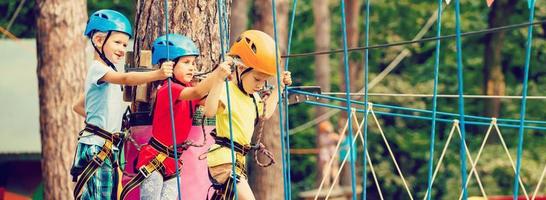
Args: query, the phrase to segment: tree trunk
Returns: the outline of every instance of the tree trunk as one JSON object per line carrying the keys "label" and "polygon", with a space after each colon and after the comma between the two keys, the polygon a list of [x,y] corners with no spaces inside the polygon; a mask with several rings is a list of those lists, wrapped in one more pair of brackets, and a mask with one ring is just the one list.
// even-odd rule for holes
{"label": "tree trunk", "polygon": [[[359,11],[361,3],[358,1],[345,0],[346,17],[347,31],[347,42],[348,48],[356,47],[360,45],[358,43],[359,39],[359,27],[358,21]],[[362,71],[362,67],[358,66],[360,62],[351,58],[349,53],[349,64],[350,92],[355,92],[360,89],[363,84],[361,82],[363,76]],[[348,162],[342,170],[342,174],[340,180],[341,185],[351,185],[351,175],[350,166]],[[346,81],[345,78],[345,68],[344,59],[340,59],[339,70],[341,74],[341,83],[340,87],[343,93],[346,91],[345,86]],[[338,121],[338,130],[346,123],[347,117],[347,113],[342,111],[342,114]],[[353,123],[353,133],[356,133],[357,124]],[[343,56],[343,54],[337,54],[337,56]],[[342,41],[342,37],[340,34],[341,41]],[[346,105],[343,103],[344,107]]]}
{"label": "tree trunk", "polygon": [[[273,153],[277,164],[264,168],[257,166],[255,162],[249,162],[250,172],[250,184],[253,190],[256,199],[278,200],[283,199],[284,195],[283,190],[283,185],[281,181],[282,173],[282,161],[279,122],[279,114],[278,107],[276,112],[269,120],[264,123],[264,130],[262,142]],[[255,29],[264,31],[274,37],[273,23],[271,3],[271,0],[256,0],[254,6],[254,19],[255,19],[253,27]],[[278,45],[281,52],[286,52],[285,50],[287,38],[288,8],[288,0],[277,0],[277,23]],[[270,82],[277,84],[276,78]],[[282,69],[284,62],[280,62]]]}
{"label": "tree trunk", "polygon": [[232,9],[232,14],[230,22],[231,22],[230,39],[230,44],[232,44],[242,32],[248,28],[248,10],[249,6],[248,4],[248,0],[237,0],[233,2]]}
{"label": "tree trunk", "polygon": [[[315,41],[316,51],[325,51],[330,49],[330,20],[328,0],[315,0],[313,3],[313,11],[315,23]],[[317,81],[317,85],[321,87],[322,91],[331,91],[330,82],[330,74],[329,55],[315,55],[315,80]],[[317,178],[317,184],[319,184],[323,177],[322,176],[323,167],[321,167],[325,164],[320,162],[324,159],[320,156],[325,156],[318,153]],[[315,107],[315,117],[318,117],[326,113],[328,109],[323,107]],[[317,148],[320,149],[324,148],[319,141],[320,136],[318,134],[322,133],[317,126],[316,130],[317,136]],[[319,102],[327,103],[327,99],[320,99]]]}
{"label": "tree trunk", "polygon": [[[484,67],[484,93],[488,95],[505,95],[505,79],[502,67],[502,60],[501,49],[502,51],[505,36],[505,32],[498,32],[494,33],[491,33],[485,36]],[[489,12],[489,27],[491,28],[503,26],[509,23],[509,17],[512,13],[517,2],[516,0],[496,0]],[[485,116],[498,117],[500,113],[501,99],[488,99],[485,104],[485,108],[484,112]]]}
{"label": "tree trunk", "polygon": [[83,127],[83,118],[72,111],[72,106],[76,101],[83,90],[83,85],[86,69],[86,62],[85,50],[86,40],[83,34],[87,18],[86,2],[82,0],[67,1],[63,0],[53,0],[47,1],[37,0],[35,5],[37,30],[37,48],[38,62],[37,71],[39,87],[40,109],[40,126],[42,149],[42,166],[44,183],[45,199],[72,199],[73,185],[69,173],[76,145],[78,131]]}
{"label": "tree trunk", "polygon": [[[221,50],[219,32],[219,20],[217,6],[217,1],[198,0],[182,1],[169,0],[169,33],[175,33],[184,35],[190,38],[195,42],[201,53],[199,57],[196,61],[198,69],[202,71],[209,70],[215,63],[219,63]],[[159,36],[166,34],[165,30],[164,1],[155,0],[139,0],[137,4],[135,20],[135,32],[134,59],[136,64],[139,59],[139,55],[138,50],[150,50],[153,40]],[[226,4],[229,24],[229,16],[231,4],[231,0],[226,0]]]}

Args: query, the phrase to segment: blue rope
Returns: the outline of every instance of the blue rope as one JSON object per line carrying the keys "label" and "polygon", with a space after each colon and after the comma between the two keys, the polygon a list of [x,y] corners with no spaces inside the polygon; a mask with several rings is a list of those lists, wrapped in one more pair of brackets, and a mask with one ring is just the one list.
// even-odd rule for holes
{"label": "blue rope", "polygon": [[[344,0],[340,0],[341,2],[341,15],[343,43],[344,57],[345,73],[345,77],[346,107],[347,116],[348,124],[348,130],[349,140],[353,142],[352,118],[350,94],[351,88],[350,90],[350,85],[348,55],[346,24],[345,8],[345,4]],[[351,187],[353,192],[352,195],[352,200],[356,200],[356,185],[355,166],[354,157],[350,155],[351,176]],[[352,155],[353,151],[353,145],[350,145],[348,154]]]}
{"label": "blue rope", "polygon": [[[290,145],[289,122],[289,116],[288,95],[287,86],[283,91],[284,98],[287,98],[284,100],[285,116],[286,121],[285,128],[285,135],[280,137],[287,139],[284,143],[283,149],[284,150],[283,155],[286,155],[286,162],[286,166],[283,166],[283,174],[287,183],[285,183],[285,194],[287,194],[287,199],[291,199],[291,164]],[[288,38],[287,54],[290,54],[291,50],[291,46],[293,30],[294,20],[295,22],[295,16],[297,9],[297,4],[298,0],[293,0],[291,19]],[[290,58],[286,58],[285,67],[285,71],[288,71],[289,62]]]}
{"label": "blue rope", "polygon": [[[424,113],[431,113],[433,111],[410,108],[395,106],[381,104],[375,103],[373,107],[378,108],[392,109],[396,110],[409,111]],[[327,99],[334,99],[340,101],[346,101],[342,99],[325,95],[324,95],[289,89],[289,92],[299,94],[307,95],[311,97],[315,97]],[[388,116],[393,116],[406,118],[428,120],[432,120],[432,118],[423,116],[417,116],[405,114],[392,113]],[[483,126],[490,126],[492,118],[488,118],[489,122],[466,121],[466,124],[478,125]],[[510,124],[496,123],[500,127],[515,128],[519,128],[520,126],[516,124]],[[546,130],[546,127],[530,126],[523,126],[526,128],[534,130]],[[441,114],[447,116],[459,116],[458,114],[441,112],[437,112],[437,114]],[[352,103],[360,105],[364,105],[364,103],[355,100],[351,100]],[[454,122],[450,119],[446,119],[440,122],[447,122],[451,123]],[[463,117],[471,119],[475,116],[471,116],[466,115]],[[365,113],[363,109],[359,110],[363,113]],[[331,104],[325,104],[327,105],[338,106]],[[437,116],[437,120],[445,118],[438,118]],[[332,108],[337,108],[336,106]],[[497,119],[498,121],[502,119]],[[501,120],[506,120],[505,118]]]}
{"label": "blue rope", "polygon": [[[514,199],[517,199],[518,195],[519,186],[518,182],[520,174],[521,164],[521,160],[523,148],[523,143],[524,125],[526,109],[526,101],[528,86],[528,80],[530,64],[530,60],[532,43],[533,26],[528,26],[528,32],[526,48],[525,72],[524,77],[521,106],[520,115],[520,125],[518,137],[517,157],[516,172],[514,179],[513,191],[513,195]],[[530,10],[529,21],[533,23],[534,17],[535,0],[529,0],[529,8]]]}
{"label": "blue rope", "polygon": [[[428,190],[427,200],[430,200],[432,195],[432,176],[434,161],[435,134],[436,128],[437,101],[437,91],[438,81],[439,69],[441,40],[437,40],[436,43],[435,56],[434,75],[433,98],[432,113],[432,117],[430,139],[431,140],[430,147],[430,155],[428,169],[428,181],[427,192]],[[441,26],[442,4],[442,0],[438,0],[437,26],[437,30],[436,37],[441,37]]]}
{"label": "blue rope", "polygon": [[[432,111],[412,108],[380,104],[375,102],[374,107],[397,110],[413,112],[426,113],[424,114],[432,113]],[[311,93],[303,91],[289,89],[287,90],[291,93],[306,95],[312,97],[322,98],[331,100],[340,101],[345,101],[345,99],[319,94]],[[474,119],[487,121],[487,123],[483,122],[480,122],[480,125],[483,124],[489,125],[492,118],[488,118],[468,115],[464,115],[465,119]],[[499,127],[504,127],[519,128],[519,124],[508,124],[498,123]],[[438,115],[442,115],[450,117],[457,117],[460,115],[458,114],[443,112],[437,112]],[[536,130],[546,130],[546,127],[528,126],[524,127],[529,128]],[[512,119],[506,119],[498,118],[496,122],[508,122],[515,121]],[[351,100],[352,103],[359,105],[365,105],[364,103],[359,101]],[[545,123],[541,121],[532,121],[526,120],[525,123],[534,123],[538,122]],[[520,120],[515,120],[518,121]]]}
{"label": "blue rope", "polygon": [[284,138],[286,136],[285,131],[283,127],[283,101],[281,93],[281,84],[279,58],[277,30],[276,13],[276,0],[271,1],[272,8],[273,28],[274,32],[275,48],[275,58],[276,66],[277,74],[276,72],[277,87],[277,94],[279,98],[278,104],[279,110],[279,126],[281,138],[281,144],[283,175],[284,175],[283,180],[284,194],[285,200],[289,200],[289,196],[287,191],[291,189],[286,187],[288,186],[287,181],[289,175],[286,172],[286,165],[287,161],[285,157],[286,153],[286,147],[285,149],[286,142]]}
{"label": "blue rope", "polygon": [[461,169],[462,181],[463,199],[466,200],[467,198],[467,189],[466,184],[467,180],[466,161],[466,145],[465,147],[466,139],[465,125],[464,110],[464,106],[463,89],[464,85],[463,81],[463,74],[462,51],[461,39],[460,10],[460,0],[455,0],[456,20],[456,38],[457,56],[457,64],[458,74],[457,72],[458,84],[459,105],[458,107],[459,113],[459,117],[461,133],[460,148],[461,166],[460,171]]}
{"label": "blue rope", "polygon": [[[169,106],[170,118],[172,134],[173,143],[174,151],[174,157],[176,161],[178,161],[177,148],[176,129],[175,131],[174,114],[172,96],[172,78],[168,78],[168,86]],[[168,0],[165,0],[164,3],[165,28],[165,30],[167,44],[169,40],[169,34],[168,36],[169,31],[168,26],[169,22],[168,13]],[[182,198],[180,187],[180,170],[179,163],[175,162],[176,175],[177,185],[178,199],[181,200]],[[169,58],[169,48],[167,48],[167,58]]]}
{"label": "blue rope", "polygon": [[[229,82],[227,79],[225,80],[226,88],[227,104],[229,121],[230,143],[231,156],[232,166],[232,176],[233,180],[237,179],[236,178],[236,163],[234,145],[233,137],[232,116],[231,102],[229,86]],[[226,14],[225,10],[223,8],[224,3],[219,0],[217,0],[217,7],[219,19],[219,32],[221,47],[221,60],[224,61],[225,59],[225,54],[226,50],[224,44],[225,40],[226,40],[224,32],[224,18]],[[234,191],[233,189],[235,199],[238,200],[238,195],[236,182],[237,181],[232,181]]]}
{"label": "blue rope", "polygon": [[[384,112],[378,111],[374,111],[374,113],[381,115],[396,117],[400,117],[405,118],[423,120],[433,120],[429,117],[417,116],[404,114],[394,113]],[[315,105],[324,107],[337,109],[341,110],[346,111],[346,108],[341,106],[329,104],[313,101],[306,101],[305,103],[312,105]],[[466,121],[466,124],[476,125],[483,126],[490,126],[491,124],[492,123],[476,122],[470,121]],[[439,122],[449,123],[453,123],[453,119],[436,118],[438,119],[435,119]],[[519,128],[519,127],[520,126],[516,125],[496,124],[500,127]],[[535,130],[539,130],[546,131],[546,127],[534,127],[526,126],[526,128]],[[361,109],[356,109],[357,112],[361,113],[365,113],[365,110]],[[374,107],[378,107],[377,104],[374,104]]]}
{"label": "blue rope", "polygon": [[[367,200],[367,150],[368,128],[368,114],[369,113],[365,112],[364,121],[364,138],[363,147],[364,151],[362,156],[363,158],[362,187],[362,200]],[[365,49],[364,54],[365,52],[364,61],[364,89],[365,87],[364,96],[365,110],[368,111],[368,103],[369,99],[368,94],[368,85],[369,63],[369,49]],[[366,3],[365,31],[365,46],[369,46],[369,32],[370,22],[369,18],[370,8],[370,4],[371,0],[367,0]]]}

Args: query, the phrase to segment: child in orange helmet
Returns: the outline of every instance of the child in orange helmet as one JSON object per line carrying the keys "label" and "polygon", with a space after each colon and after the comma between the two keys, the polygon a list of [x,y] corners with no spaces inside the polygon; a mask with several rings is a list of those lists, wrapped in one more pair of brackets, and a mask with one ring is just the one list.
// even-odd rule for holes
{"label": "child in orange helmet", "polygon": [[[207,108],[204,115],[208,117],[216,116],[216,132],[213,136],[216,142],[210,149],[207,158],[210,176],[215,192],[211,199],[233,199],[235,195],[232,189],[233,180],[237,183],[238,200],[255,200],[247,180],[245,158],[247,151],[265,148],[262,144],[252,145],[251,139],[259,120],[266,120],[274,113],[279,98],[276,92],[272,92],[267,99],[262,100],[259,94],[266,85],[267,80],[273,78],[277,72],[276,59],[280,60],[278,52],[275,46],[275,41],[266,33],[255,30],[249,30],[242,33],[231,47],[228,55],[233,59],[238,61],[229,84],[230,105],[233,109],[231,113],[233,138],[235,153],[236,177],[232,177],[232,164],[228,104],[226,84],[213,86],[205,104]],[[286,71],[281,73],[281,89],[292,83],[290,72]]]}

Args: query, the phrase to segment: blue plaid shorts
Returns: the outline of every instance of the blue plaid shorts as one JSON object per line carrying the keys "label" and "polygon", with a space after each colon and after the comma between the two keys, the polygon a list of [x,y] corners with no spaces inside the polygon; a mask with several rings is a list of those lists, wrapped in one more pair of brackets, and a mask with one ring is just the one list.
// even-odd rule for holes
{"label": "blue plaid shorts", "polygon": [[[116,194],[114,194],[117,184],[118,179],[116,171],[113,167],[111,159],[106,159],[101,167],[98,168],[94,174],[89,180],[82,190],[83,190],[81,199],[105,200],[116,199]],[[84,144],[82,143],[78,143],[73,165],[72,170],[78,171],[79,169],[80,172],[84,170],[88,163],[92,162],[92,157],[102,150],[102,146]],[[118,150],[113,150],[114,160],[117,161],[118,157]]]}

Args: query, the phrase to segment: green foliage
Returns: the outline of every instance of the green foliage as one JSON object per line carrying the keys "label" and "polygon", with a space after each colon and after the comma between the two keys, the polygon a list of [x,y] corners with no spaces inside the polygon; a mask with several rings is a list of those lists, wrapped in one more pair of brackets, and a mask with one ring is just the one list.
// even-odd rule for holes
{"label": "green foliage", "polygon": [[[432,93],[435,46],[436,42],[424,42],[417,44],[376,49],[371,49],[369,58],[370,82],[405,48],[412,52],[395,70],[370,91],[378,93]],[[426,191],[431,122],[429,121],[378,115],[379,121],[416,198],[422,198]],[[372,1],[370,17],[370,45],[383,44],[411,40],[437,9],[436,1],[424,0],[400,0],[396,1]],[[479,161],[477,168],[486,191],[490,195],[508,195],[512,194],[513,170],[495,132],[493,132]],[[407,199],[407,195],[382,140],[376,123],[369,117],[368,147],[385,199]],[[525,45],[527,38],[527,28],[507,30],[502,53],[502,64],[506,85],[506,95],[521,95],[525,60]],[[464,94],[483,94],[483,64],[485,35],[463,37]],[[444,161],[434,184],[432,195],[433,199],[455,199],[459,196],[461,177],[459,147],[459,137],[454,135]],[[529,193],[533,191],[546,161],[545,131],[526,130],[521,175]],[[315,33],[311,1],[299,1],[291,46],[291,53],[314,52]],[[546,88],[546,68],[542,67],[546,60],[545,48],[546,26],[535,26],[529,81],[529,95],[542,95]],[[457,71],[455,38],[441,41],[439,94],[457,94]],[[294,193],[315,188],[317,159],[315,155],[292,155],[291,170]],[[488,27],[488,13],[492,11],[486,6],[485,1],[462,0],[461,8],[462,32],[484,29]],[[293,72],[294,85],[316,85],[314,75],[314,57],[290,58],[289,70]],[[28,0],[10,30],[18,37],[34,37],[35,32],[33,6],[34,0]],[[430,98],[373,97],[369,101],[383,104],[430,110],[433,106]],[[134,1],[126,0],[103,1],[88,0],[88,12],[105,8],[116,9],[134,19]],[[342,48],[339,1],[331,0],[330,4],[331,28],[331,49]],[[290,129],[314,118],[314,107],[307,105],[290,106]],[[474,158],[477,154],[487,127],[466,125],[467,143]],[[316,146],[314,127],[291,136],[291,148],[312,148]],[[436,165],[452,125],[438,121],[434,156]],[[455,16],[453,3],[446,7],[442,17],[442,35],[455,34]],[[544,100],[528,100],[526,120],[544,120]],[[520,101],[512,99],[502,100],[501,118],[519,119]],[[518,1],[515,11],[507,18],[510,24],[528,22],[527,1]],[[0,6],[0,25],[6,27],[18,4],[18,1],[1,1]],[[332,91],[340,91],[341,77],[337,69],[343,54],[331,54]],[[514,160],[517,144],[517,129],[500,128]],[[465,114],[482,115],[485,100],[465,99]],[[454,98],[439,98],[438,111],[457,113],[458,100]],[[368,200],[379,198],[368,167]],[[363,38],[365,5],[362,5],[359,19],[360,47],[364,44]],[[546,4],[537,3],[535,20],[543,20],[546,15]],[[474,177],[470,181],[469,196],[481,196]],[[359,142],[358,181],[361,182],[362,162],[362,145]],[[415,115],[419,113],[377,108],[374,110],[392,113]],[[363,58],[362,52],[352,52],[349,58],[359,61]],[[435,37],[436,26],[427,32],[425,37]],[[442,116],[447,120],[455,118]],[[544,188],[538,193],[545,194]]]}
{"label": "green foliage", "polygon": [[[34,5],[35,7],[35,0],[25,0],[23,6],[11,26],[9,30],[12,34],[19,38],[34,38],[36,33]],[[87,0],[88,14],[100,9],[111,9],[116,10],[126,15],[132,23],[134,21],[135,7],[135,1],[129,0],[115,0],[111,1]],[[21,0],[16,1],[0,1],[0,26],[7,29],[9,22],[14,15]]]}
{"label": "green foliage", "polygon": [[[385,116],[378,116],[381,125],[415,197],[422,198],[426,192],[431,122],[427,121]],[[390,43],[412,39],[438,7],[434,2],[421,0],[404,0],[400,1],[372,1],[370,17],[370,45]],[[378,93],[432,93],[435,46],[435,41],[405,46],[412,52],[397,68],[375,87],[369,91]],[[492,135],[488,141],[477,168],[486,191],[488,195],[508,195],[512,194],[513,171],[496,135]],[[368,134],[369,149],[385,199],[407,199],[406,192],[380,136],[376,124],[370,119]],[[527,28],[507,31],[502,51],[503,69],[506,79],[506,95],[521,95]],[[483,94],[483,63],[485,35],[463,37],[464,94]],[[459,153],[460,142],[459,137],[454,135],[438,176],[435,181],[432,194],[433,199],[457,199],[460,192],[461,175]],[[525,136],[522,176],[529,192],[534,189],[546,160],[543,154],[546,144],[543,132],[528,130]],[[312,2],[298,1],[298,9],[292,46],[292,53],[310,52],[314,50],[314,28],[312,20]],[[457,94],[457,71],[455,38],[441,41],[439,88],[439,94]],[[546,57],[542,51],[546,46],[544,28],[535,25],[529,87],[529,95],[541,95],[544,90],[544,69],[540,67]],[[490,10],[483,1],[462,1],[461,9],[462,31],[467,32],[488,28],[488,14]],[[312,159],[305,159],[300,156],[293,156],[291,168],[295,192],[314,188],[316,173],[309,175],[309,164],[316,165],[316,156],[309,155]],[[371,80],[389,64],[392,59],[402,51],[404,45],[370,50],[369,64]],[[296,85],[315,85],[312,73],[315,64],[313,57],[291,58],[289,68],[296,80]],[[431,110],[432,102],[430,98],[373,97],[369,101],[384,104]],[[342,47],[339,1],[331,1],[330,13],[332,22],[331,49],[338,49]],[[471,154],[475,157],[488,127],[466,125],[467,141]],[[313,107],[298,105],[290,108],[290,128],[304,123],[313,118]],[[435,150],[435,163],[436,165],[452,125],[438,121]],[[455,34],[455,13],[453,4],[447,6],[442,16],[442,35]],[[297,134],[291,137],[291,148],[309,148],[314,141],[314,128]],[[501,118],[519,119],[520,100],[503,100]],[[526,119],[544,120],[542,100],[528,100]],[[510,24],[528,22],[528,12],[525,1],[519,1],[509,20]],[[337,69],[343,54],[330,54],[332,73],[332,91],[339,91],[341,79]],[[512,158],[516,159],[517,129],[500,128],[510,150]],[[465,99],[465,114],[481,116],[485,102],[481,99]],[[457,99],[440,98],[438,102],[438,110],[458,114]],[[368,191],[369,199],[378,199],[379,197],[368,167]],[[469,191],[470,196],[482,196],[474,178],[470,180]],[[364,44],[363,38],[365,5],[362,5],[360,19],[360,47]],[[546,14],[546,6],[537,4],[536,19],[541,20]],[[414,115],[418,113],[375,108],[376,111]],[[351,54],[351,59],[362,61],[362,52],[356,52]],[[360,174],[356,175],[361,183],[362,159],[356,164]],[[427,32],[426,37],[435,37],[436,26]],[[360,160],[362,154],[362,147],[359,143],[360,148]],[[301,180],[302,174],[308,176]],[[467,161],[468,171],[471,165]]]}

